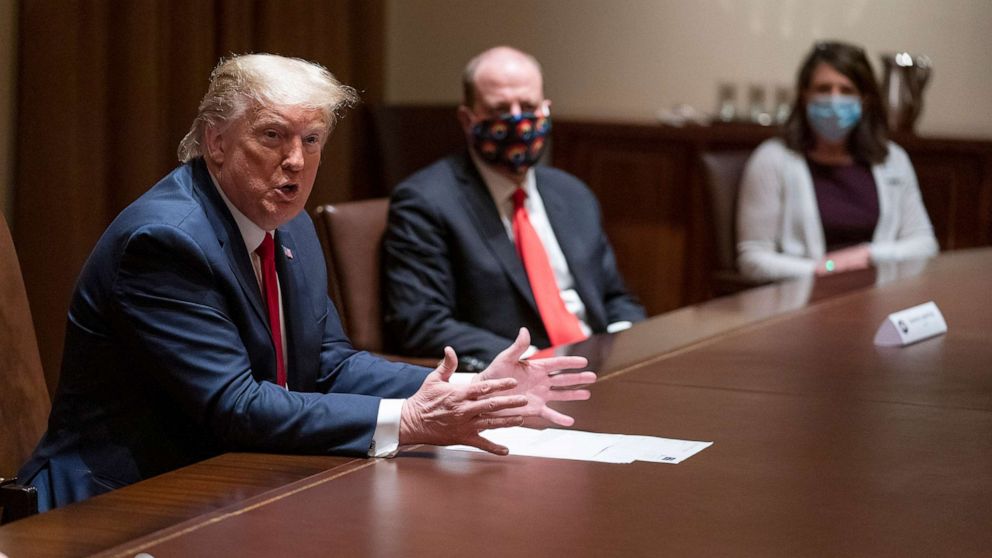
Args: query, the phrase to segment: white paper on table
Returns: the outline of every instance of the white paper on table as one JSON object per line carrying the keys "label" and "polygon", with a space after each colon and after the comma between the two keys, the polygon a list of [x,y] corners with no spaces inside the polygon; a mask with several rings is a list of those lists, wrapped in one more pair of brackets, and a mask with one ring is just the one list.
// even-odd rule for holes
{"label": "white paper on table", "polygon": [[[633,435],[611,434],[549,428],[541,430],[518,427],[482,431],[481,435],[491,441],[507,447],[511,455],[580,460],[613,463],[629,463],[635,460],[677,464],[708,447],[714,443]],[[459,451],[483,451],[469,446],[448,446],[447,449]]]}
{"label": "white paper on table", "polygon": [[692,441],[645,436],[623,435],[623,441],[610,451],[626,451],[635,454],[635,460],[677,464],[708,447],[714,442]]}

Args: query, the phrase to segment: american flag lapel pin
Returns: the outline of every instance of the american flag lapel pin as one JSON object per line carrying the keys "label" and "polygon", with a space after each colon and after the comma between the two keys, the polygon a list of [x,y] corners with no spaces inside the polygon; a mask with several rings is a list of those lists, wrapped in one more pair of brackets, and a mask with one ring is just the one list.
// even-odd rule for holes
{"label": "american flag lapel pin", "polygon": [[287,259],[292,260],[294,256],[290,248],[283,246],[284,255],[285,255]]}

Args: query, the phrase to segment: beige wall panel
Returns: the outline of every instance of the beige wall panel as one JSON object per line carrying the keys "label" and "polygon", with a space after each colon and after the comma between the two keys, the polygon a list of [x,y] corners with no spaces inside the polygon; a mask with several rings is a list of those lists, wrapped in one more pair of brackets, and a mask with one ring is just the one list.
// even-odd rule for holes
{"label": "beige wall panel", "polygon": [[386,31],[386,101],[398,103],[452,102],[459,98],[458,76],[467,58],[486,47],[502,43],[518,46],[536,55],[544,64],[548,94],[559,116],[651,120],[661,110],[684,102],[705,113],[715,109],[718,82],[736,83],[741,103],[751,83],[771,88],[792,82],[799,62],[815,39],[836,38],[863,44],[878,72],[880,52],[907,51],[931,56],[935,69],[918,130],[923,135],[992,138],[992,79],[988,57],[992,50],[992,2],[985,0],[661,0],[388,0]]}

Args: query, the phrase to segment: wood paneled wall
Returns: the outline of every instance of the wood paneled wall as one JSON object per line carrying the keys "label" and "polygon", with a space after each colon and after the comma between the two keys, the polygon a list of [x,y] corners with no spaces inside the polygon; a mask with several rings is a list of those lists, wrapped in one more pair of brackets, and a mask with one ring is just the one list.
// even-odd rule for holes
{"label": "wood paneled wall", "polygon": [[[112,217],[176,165],[176,146],[191,124],[211,70],[221,56],[247,52],[270,52],[306,58],[325,65],[342,81],[356,87],[368,101],[379,101],[382,92],[383,8],[382,0],[276,1],[236,0],[90,0],[71,2],[27,1],[20,3],[19,27],[18,98],[14,234],[28,291],[49,388],[54,388],[60,363],[66,311],[75,279],[93,245]],[[342,121],[326,149],[311,204],[362,197],[365,184],[353,179],[363,162],[364,146],[355,140],[363,126],[360,111]]]}
{"label": "wood paneled wall", "polygon": [[[639,296],[652,315],[711,297],[712,240],[703,193],[698,157],[704,151],[752,149],[775,133],[774,129],[743,125],[703,126],[680,128],[657,125],[557,120],[553,132],[554,165],[583,179],[597,195],[602,205],[606,230],[616,250],[619,265],[632,291]],[[992,141],[898,137],[894,140],[906,149],[915,166],[924,200],[943,251],[992,244]]]}

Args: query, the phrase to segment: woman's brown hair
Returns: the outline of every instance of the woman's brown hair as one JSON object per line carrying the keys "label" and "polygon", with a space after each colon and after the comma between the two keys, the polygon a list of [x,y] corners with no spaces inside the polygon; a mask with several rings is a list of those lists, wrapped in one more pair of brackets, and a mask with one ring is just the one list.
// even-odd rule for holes
{"label": "woman's brown hair", "polygon": [[809,88],[813,73],[820,63],[826,63],[852,81],[863,98],[862,107],[862,117],[847,138],[847,149],[856,160],[871,164],[882,163],[888,155],[888,130],[886,112],[872,68],[862,48],[847,43],[830,41],[816,43],[800,68],[796,83],[795,99],[790,116],[784,125],[782,135],[787,147],[804,154],[815,146],[815,136],[807,119],[803,93]]}

